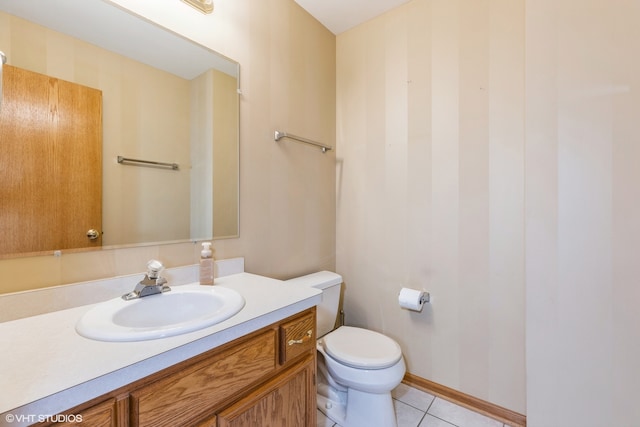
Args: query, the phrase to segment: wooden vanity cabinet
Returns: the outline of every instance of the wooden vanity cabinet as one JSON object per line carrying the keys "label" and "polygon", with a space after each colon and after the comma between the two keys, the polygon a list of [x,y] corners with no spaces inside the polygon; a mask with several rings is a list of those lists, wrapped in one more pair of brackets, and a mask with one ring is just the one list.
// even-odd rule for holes
{"label": "wooden vanity cabinet", "polygon": [[310,348],[315,348],[315,327],[316,323],[315,316],[315,312],[305,314],[288,321],[281,323],[279,328],[280,332],[279,347],[280,345],[280,355],[279,359],[281,364],[285,364],[289,361],[294,359],[299,356],[308,352]]}
{"label": "wooden vanity cabinet", "polygon": [[143,427],[172,427],[178,425],[188,425],[210,415],[212,410],[230,396],[234,396],[247,387],[274,373],[276,368],[276,352],[274,345],[276,338],[276,331],[270,329],[230,347],[216,355],[174,372],[131,393],[131,425]]}
{"label": "wooden vanity cabinet", "polygon": [[315,397],[315,358],[308,356],[300,362],[217,415],[218,427],[245,427],[262,426],[285,427],[316,426]]}
{"label": "wooden vanity cabinet", "polygon": [[77,425],[97,425],[107,427],[189,426],[206,427],[312,426],[316,424],[316,395],[315,306],[298,314],[176,365],[66,412],[83,415],[83,422]]}
{"label": "wooden vanity cabinet", "polygon": [[117,418],[117,407],[115,398],[110,398],[86,409],[75,412],[69,412],[57,417],[53,417],[52,420],[57,421],[53,424],[48,424],[60,427],[68,427],[81,425],[95,427],[115,427],[118,425]]}

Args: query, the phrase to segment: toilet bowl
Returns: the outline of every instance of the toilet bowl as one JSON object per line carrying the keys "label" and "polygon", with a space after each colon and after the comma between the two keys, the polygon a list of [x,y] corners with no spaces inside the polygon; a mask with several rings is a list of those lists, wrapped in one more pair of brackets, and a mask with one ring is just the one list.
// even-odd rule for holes
{"label": "toilet bowl", "polygon": [[394,340],[380,333],[366,329],[347,326],[334,327],[338,309],[342,277],[335,273],[324,271],[292,279],[288,282],[315,287],[323,291],[321,304],[317,307],[317,317],[318,383],[317,406],[326,416],[343,427],[396,427],[396,421],[391,392],[402,381],[406,368],[400,347]]}

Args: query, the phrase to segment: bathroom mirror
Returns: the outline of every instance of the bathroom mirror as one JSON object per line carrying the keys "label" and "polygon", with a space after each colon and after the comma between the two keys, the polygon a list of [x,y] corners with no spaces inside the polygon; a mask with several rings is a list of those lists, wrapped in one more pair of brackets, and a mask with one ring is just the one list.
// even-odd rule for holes
{"label": "bathroom mirror", "polygon": [[[102,223],[95,225],[99,238],[77,248],[49,247],[0,253],[0,258],[46,253],[58,250],[77,250],[235,237],[239,236],[239,112],[238,63],[103,0],[0,0],[0,50],[6,53],[8,65],[99,90],[102,94],[102,158],[100,167],[102,171]],[[0,165],[25,179],[20,161]],[[5,212],[14,209],[6,196],[0,206]],[[88,235],[89,230],[59,229],[63,232]],[[48,212],[37,212],[29,221],[48,216]],[[59,166],[73,174],[73,164]],[[167,167],[146,162],[166,163],[177,167]],[[117,161],[119,157],[135,161]]]}

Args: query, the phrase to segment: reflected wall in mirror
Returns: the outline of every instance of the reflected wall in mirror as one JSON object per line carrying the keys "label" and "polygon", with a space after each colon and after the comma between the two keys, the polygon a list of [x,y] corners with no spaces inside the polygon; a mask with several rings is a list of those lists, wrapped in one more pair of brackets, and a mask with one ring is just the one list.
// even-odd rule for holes
{"label": "reflected wall in mirror", "polygon": [[[239,233],[238,70],[237,63],[102,0],[51,0],[0,0],[0,50],[4,51],[9,65],[100,90],[102,94],[103,131],[102,168],[102,223],[94,227],[102,233],[102,245],[110,247],[234,237]],[[117,163],[117,156],[178,164],[180,169],[128,165]],[[11,206],[8,200],[0,200],[0,217],[11,214]],[[13,173],[22,173],[20,163],[10,164]],[[45,212],[34,212],[31,222],[49,214]],[[34,252],[48,252],[68,248],[46,247]],[[15,252],[3,253],[0,247],[0,257],[20,256]]]}

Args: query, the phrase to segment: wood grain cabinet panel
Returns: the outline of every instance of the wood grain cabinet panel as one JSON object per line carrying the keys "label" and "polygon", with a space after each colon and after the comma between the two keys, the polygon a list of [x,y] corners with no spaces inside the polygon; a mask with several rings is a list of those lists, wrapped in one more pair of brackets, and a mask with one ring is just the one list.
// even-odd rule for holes
{"label": "wood grain cabinet panel", "polygon": [[108,427],[117,427],[116,399],[112,398],[81,411],[69,411],[63,414],[59,414],[50,418],[49,422],[41,423],[37,425],[44,426],[68,427],[75,426]]}
{"label": "wood grain cabinet panel", "polygon": [[303,362],[299,363],[238,402],[218,415],[218,427],[289,427],[316,426],[315,391],[315,357],[309,356]]}
{"label": "wood grain cabinet panel", "polygon": [[132,426],[170,427],[190,425],[213,414],[213,408],[223,400],[231,396],[274,371],[276,366],[275,331],[270,329],[264,333],[194,365],[131,393],[132,407]]}
{"label": "wood grain cabinet panel", "polygon": [[216,416],[212,416],[212,417],[202,420],[195,424],[195,427],[217,427],[218,425]]}
{"label": "wood grain cabinet panel", "polygon": [[280,363],[284,364],[307,352],[315,347],[315,312],[311,312],[280,325]]}

